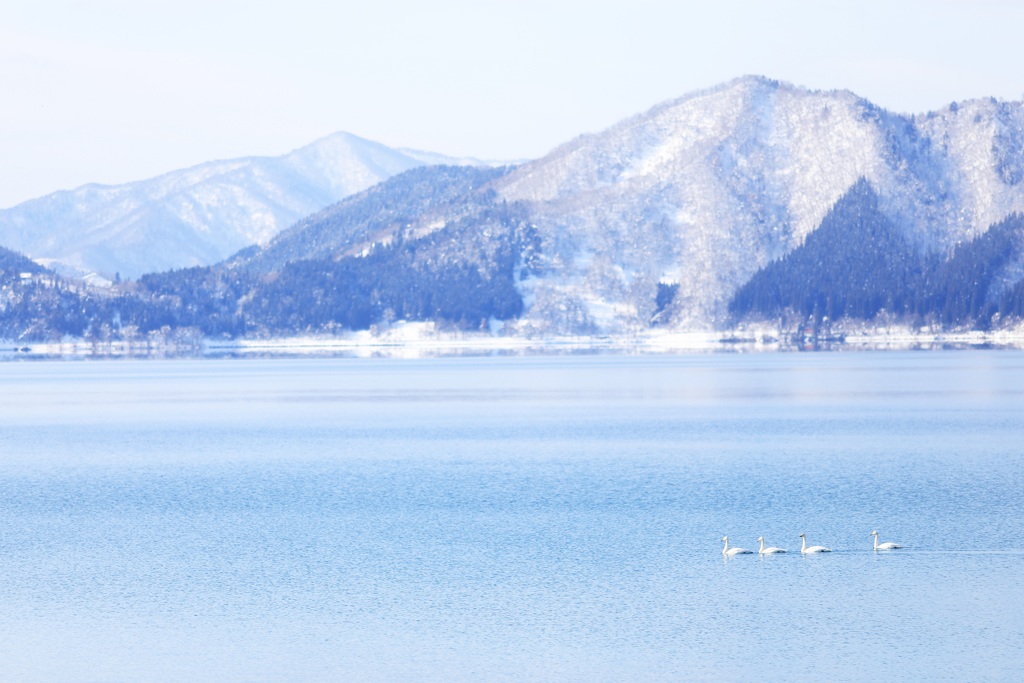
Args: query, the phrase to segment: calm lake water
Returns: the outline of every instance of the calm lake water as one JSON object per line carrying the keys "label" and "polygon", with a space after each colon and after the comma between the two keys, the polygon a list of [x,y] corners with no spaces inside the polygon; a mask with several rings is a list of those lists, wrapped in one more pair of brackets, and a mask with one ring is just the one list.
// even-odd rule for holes
{"label": "calm lake water", "polygon": [[[258,681],[337,681],[1020,680],[1024,657],[1024,353],[968,352],[482,358],[9,362],[0,367],[0,679],[13,682]],[[722,558],[720,538],[727,533],[735,544],[755,549],[758,535],[791,551],[786,556]],[[871,552],[873,530],[908,547],[892,553]],[[799,533],[835,552],[801,557]]]}

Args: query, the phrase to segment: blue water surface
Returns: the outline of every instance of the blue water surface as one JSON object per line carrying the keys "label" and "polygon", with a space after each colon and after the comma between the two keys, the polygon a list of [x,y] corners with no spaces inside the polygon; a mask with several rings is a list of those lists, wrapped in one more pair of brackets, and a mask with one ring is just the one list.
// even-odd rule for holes
{"label": "blue water surface", "polygon": [[[971,351],[909,353],[510,357],[423,359],[269,359],[4,363],[0,368],[0,675],[3,681],[333,681],[1020,680],[1024,659],[1024,353]],[[758,535],[791,551],[784,556],[723,558],[721,536],[755,550]],[[871,551],[873,530],[908,547],[888,554]],[[806,558],[798,553],[801,532],[834,552]]]}

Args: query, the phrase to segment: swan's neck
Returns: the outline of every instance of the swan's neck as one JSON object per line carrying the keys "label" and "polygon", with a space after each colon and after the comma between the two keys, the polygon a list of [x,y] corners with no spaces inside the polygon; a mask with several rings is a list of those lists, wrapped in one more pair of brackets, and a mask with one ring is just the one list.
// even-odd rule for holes
{"label": "swan's neck", "polygon": [[760,544],[759,553],[763,553],[765,547],[765,543],[763,539],[763,537],[760,541]]}
{"label": "swan's neck", "polygon": [[801,552],[804,552],[806,549],[806,539],[805,537],[801,537],[802,539],[802,543]]}
{"label": "swan's neck", "polygon": [[728,538],[726,537],[724,541],[723,555],[724,554],[728,553],[729,543]]}
{"label": "swan's neck", "polygon": [[877,550],[879,546],[878,537],[878,535],[873,535],[874,541],[874,549]]}

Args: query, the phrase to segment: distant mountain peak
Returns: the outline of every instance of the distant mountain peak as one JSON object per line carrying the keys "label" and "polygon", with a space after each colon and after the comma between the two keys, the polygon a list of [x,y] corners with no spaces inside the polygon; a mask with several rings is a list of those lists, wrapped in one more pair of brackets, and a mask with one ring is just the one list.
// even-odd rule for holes
{"label": "distant mountain peak", "polygon": [[[309,214],[405,170],[431,163],[429,153],[409,154],[341,130],[278,157],[252,157],[210,162],[120,185],[89,184],[72,190],[58,192],[0,211],[0,243],[38,259],[54,263],[68,270],[135,277],[147,272],[216,263],[249,244],[262,243]],[[464,163],[437,154],[448,163]]]}

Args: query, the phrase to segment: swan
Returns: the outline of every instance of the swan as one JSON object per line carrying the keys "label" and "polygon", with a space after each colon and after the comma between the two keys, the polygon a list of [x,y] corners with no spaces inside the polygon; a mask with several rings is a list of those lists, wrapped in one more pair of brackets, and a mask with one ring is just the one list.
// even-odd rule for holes
{"label": "swan", "polygon": [[806,542],[806,534],[803,533],[799,535],[802,540],[801,554],[809,554],[827,552],[831,552],[831,549],[821,546],[815,546],[807,547]]}
{"label": "swan", "polygon": [[903,548],[902,545],[892,542],[878,543],[878,533],[876,529],[871,534],[874,538],[874,551],[883,550],[893,550]]}
{"label": "swan", "polygon": [[785,553],[788,552],[784,549],[776,547],[765,547],[765,542],[762,536],[757,539],[760,544],[759,555],[770,554]]}
{"label": "swan", "polygon": [[724,556],[729,557],[741,554],[752,554],[753,551],[737,547],[729,548],[728,536],[725,536],[721,539],[725,542],[725,546],[722,552]]}

